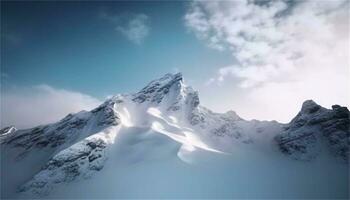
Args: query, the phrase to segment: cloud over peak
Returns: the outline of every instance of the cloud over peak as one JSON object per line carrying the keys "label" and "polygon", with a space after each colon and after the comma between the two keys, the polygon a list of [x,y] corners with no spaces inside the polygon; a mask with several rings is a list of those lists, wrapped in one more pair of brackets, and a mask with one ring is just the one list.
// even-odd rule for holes
{"label": "cloud over peak", "polygon": [[100,14],[103,19],[105,19],[110,22],[115,26],[115,30],[125,36],[127,39],[136,44],[141,44],[148,35],[149,35],[150,31],[150,19],[147,15],[140,13],[126,13],[115,15],[114,15],[104,11]]}
{"label": "cloud over peak", "polygon": [[[236,90],[239,89],[240,94],[231,98],[250,103],[242,106],[237,111],[248,118],[277,119],[284,121],[291,118],[292,114],[305,99],[313,99],[325,106],[329,106],[335,103],[349,105],[349,95],[350,85],[348,80],[349,76],[349,1],[345,0],[321,1],[286,1],[282,0],[268,1],[256,1],[244,0],[240,1],[193,1],[184,17],[186,26],[199,40],[203,41],[211,48],[230,52],[235,60],[230,66],[217,66],[217,73],[207,81],[207,87],[223,86],[227,84],[235,84],[240,87],[230,86]],[[289,115],[283,116],[279,110],[283,110]],[[284,105],[294,105],[288,108]]]}

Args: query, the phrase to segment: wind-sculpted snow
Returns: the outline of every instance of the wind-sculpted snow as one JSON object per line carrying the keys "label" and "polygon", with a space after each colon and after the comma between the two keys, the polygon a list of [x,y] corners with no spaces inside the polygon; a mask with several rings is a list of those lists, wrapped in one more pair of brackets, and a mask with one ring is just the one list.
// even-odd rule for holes
{"label": "wind-sculpted snow", "polygon": [[276,140],[282,152],[290,155],[294,158],[304,160],[311,160],[316,158],[321,153],[325,153],[329,152],[335,156],[345,161],[349,160],[350,130],[350,123],[349,112],[347,108],[336,105],[332,106],[332,110],[324,108],[310,100],[304,102],[301,110],[298,114],[285,128],[284,132],[276,137]]}
{"label": "wind-sculpted snow", "polygon": [[181,127],[177,125],[167,121],[160,111],[155,108],[150,108],[149,110],[148,108],[148,113],[155,118],[153,121],[151,128],[152,129],[159,133],[163,134],[169,137],[179,143],[183,145],[182,146],[178,153],[179,158],[186,162],[190,161],[188,160],[190,159],[186,158],[187,151],[191,152],[198,148],[204,150],[219,153],[223,153],[219,151],[209,147],[209,146],[202,142],[202,140],[194,134],[192,129],[184,127]]}
{"label": "wind-sculpted snow", "polygon": [[[155,107],[165,116],[173,117],[178,125],[184,127],[192,127],[198,136],[203,140],[222,149],[230,149],[226,145],[231,145],[238,140],[244,143],[253,143],[254,139],[262,141],[258,138],[253,138],[257,130],[250,129],[250,122],[242,119],[233,111],[230,111],[222,114],[213,112],[200,105],[200,103],[197,90],[196,92],[190,87],[185,85],[182,76],[179,72],[178,74],[167,74],[163,77],[154,81],[153,81],[140,91],[132,96],[132,100],[140,105],[135,107],[142,107],[146,105],[142,113],[138,112],[134,114],[144,116],[148,108]],[[269,134],[277,134],[276,130],[278,130],[280,126],[274,122],[263,122],[265,128],[273,132]]]}
{"label": "wind-sculpted snow", "polygon": [[[153,81],[137,93],[116,95],[108,99],[100,106],[90,111],[83,111],[76,114],[70,114],[57,123],[39,126],[32,129],[18,130],[12,127],[1,130],[2,155],[1,172],[6,184],[1,186],[2,197],[29,198],[241,198],[328,198],[347,197],[347,165],[332,162],[332,156],[309,163],[298,162],[283,155],[280,151],[299,159],[310,159],[321,153],[318,148],[325,140],[332,154],[343,158],[348,155],[349,141],[349,112],[345,107],[335,106],[330,110],[323,108],[311,101],[305,102],[301,111],[287,126],[274,121],[244,120],[233,111],[222,113],[216,113],[200,105],[198,92],[185,85],[182,74],[167,74],[161,78]],[[312,180],[315,176],[319,185],[314,186]],[[337,173],[328,175],[330,170]],[[320,189],[320,194],[312,192]]]}

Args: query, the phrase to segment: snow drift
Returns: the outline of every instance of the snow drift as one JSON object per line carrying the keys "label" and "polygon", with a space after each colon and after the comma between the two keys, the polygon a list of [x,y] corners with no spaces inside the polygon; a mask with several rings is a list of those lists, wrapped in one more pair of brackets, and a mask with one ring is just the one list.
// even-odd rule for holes
{"label": "snow drift", "polygon": [[275,121],[248,121],[241,118],[233,111],[225,113],[215,113],[200,105],[198,94],[194,89],[184,84],[182,74],[167,74],[151,82],[137,93],[117,95],[107,100],[94,110],[70,114],[59,122],[24,130],[18,130],[12,127],[1,130],[1,198],[8,198],[348,198],[349,112],[346,107],[335,105],[332,110],[323,108],[312,101],[306,101],[298,115],[288,124],[281,124]]}

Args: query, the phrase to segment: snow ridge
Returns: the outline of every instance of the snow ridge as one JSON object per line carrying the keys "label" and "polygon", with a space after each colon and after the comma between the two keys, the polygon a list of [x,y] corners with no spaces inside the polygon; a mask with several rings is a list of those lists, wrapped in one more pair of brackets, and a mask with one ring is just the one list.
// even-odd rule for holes
{"label": "snow ridge", "polygon": [[[274,155],[278,157],[284,154],[294,159],[301,160],[313,160],[324,151],[324,145],[337,158],[347,161],[349,156],[349,113],[348,108],[334,105],[331,110],[322,107],[311,100],[305,101],[298,115],[288,124],[281,124],[275,121],[244,120],[233,111],[229,111],[225,113],[216,113],[200,105],[198,93],[191,87],[186,85],[181,73],[168,74],[151,82],[138,92],[130,94],[119,94],[108,99],[98,107],[90,111],[82,111],[78,113],[68,115],[57,123],[43,125],[30,129],[18,130],[13,127],[9,127],[0,131],[1,152],[5,152],[1,159],[1,172],[4,176],[4,180],[11,180],[11,184],[1,186],[2,197],[28,198],[49,196],[56,188],[64,185],[81,183],[85,180],[98,177],[108,170],[114,170],[114,164],[132,166],[138,163],[176,162],[179,166],[195,165],[202,159],[203,155],[218,158],[233,155],[237,152],[254,152],[265,156]],[[16,171],[23,171],[24,175],[20,178],[16,175]],[[34,166],[29,170],[24,167],[32,164],[36,160]],[[12,170],[9,166],[15,166]]]}

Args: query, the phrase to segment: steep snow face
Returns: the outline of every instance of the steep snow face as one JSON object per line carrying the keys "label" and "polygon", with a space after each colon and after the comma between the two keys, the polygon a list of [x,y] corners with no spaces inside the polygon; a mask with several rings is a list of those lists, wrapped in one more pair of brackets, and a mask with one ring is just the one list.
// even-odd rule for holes
{"label": "steep snow face", "polygon": [[39,171],[54,155],[67,148],[75,143],[101,131],[108,127],[119,125],[120,121],[117,113],[113,109],[113,105],[106,103],[90,112],[84,111],[74,114],[70,114],[58,122],[51,124],[39,126],[31,129],[21,130],[9,129],[6,134],[2,134],[1,139],[1,179],[7,184],[1,184],[1,196],[7,198],[16,191],[16,187],[28,180]]}
{"label": "steep snow face", "polygon": [[311,100],[309,100],[304,102],[301,110],[295,118],[284,128],[284,132],[277,136],[276,140],[282,152],[292,156],[294,158],[304,160],[311,160],[316,158],[319,154],[328,152],[345,161],[348,161],[349,157],[350,131],[350,125],[349,110],[345,107],[337,105],[332,106],[332,110],[327,109],[322,107]]}
{"label": "steep snow face", "polygon": [[[252,122],[241,119],[233,110],[223,114],[213,112],[200,105],[198,92],[189,87],[184,84],[182,74],[167,74],[161,78],[153,81],[139,92],[132,95],[127,95],[115,97],[113,101],[124,102],[123,108],[129,112],[121,111],[117,113],[123,112],[134,118],[139,118],[132,120],[131,124],[145,125],[149,126],[153,124],[155,113],[148,112],[153,108],[162,115],[162,119],[179,127],[183,127],[191,130],[190,132],[197,137],[203,142],[223,151],[232,151],[233,144],[237,142],[247,144],[254,143],[267,144],[268,148],[272,148],[271,139],[281,130],[281,126],[276,122],[262,122],[254,120]],[[188,132],[188,130],[182,130],[182,132]],[[144,120],[141,123],[140,118]],[[153,115],[150,118],[149,114]]]}

